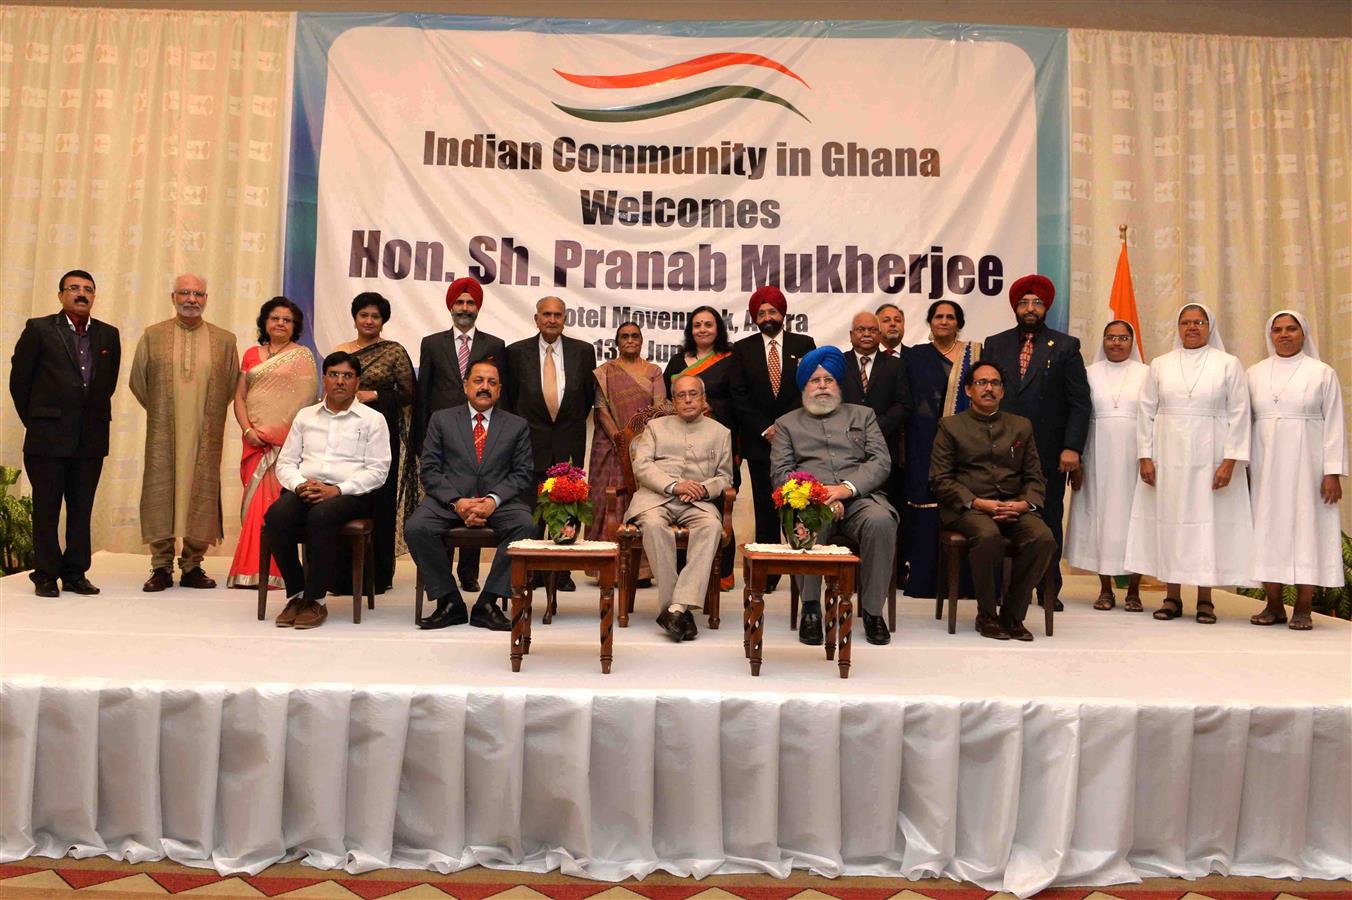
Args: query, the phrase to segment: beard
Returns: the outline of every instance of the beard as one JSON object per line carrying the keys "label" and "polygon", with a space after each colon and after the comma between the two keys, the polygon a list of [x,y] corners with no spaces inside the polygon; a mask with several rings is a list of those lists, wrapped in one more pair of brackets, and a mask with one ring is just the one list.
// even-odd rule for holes
{"label": "beard", "polygon": [[803,408],[810,414],[816,416],[825,416],[835,412],[842,405],[842,398],[839,392],[824,396],[803,396]]}
{"label": "beard", "polygon": [[473,313],[458,312],[452,314],[453,323],[464,331],[474,326],[477,319],[477,312]]}
{"label": "beard", "polygon": [[783,320],[770,319],[763,322],[758,323],[757,326],[761,333],[768,337],[774,337],[779,334],[783,327]]}

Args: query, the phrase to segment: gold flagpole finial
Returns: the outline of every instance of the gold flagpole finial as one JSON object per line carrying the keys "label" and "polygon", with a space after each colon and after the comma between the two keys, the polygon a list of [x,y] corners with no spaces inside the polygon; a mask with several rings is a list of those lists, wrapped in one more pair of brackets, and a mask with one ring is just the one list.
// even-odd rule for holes
{"label": "gold flagpole finial", "polygon": [[1125,243],[1128,228],[1128,224],[1119,224],[1119,240]]}

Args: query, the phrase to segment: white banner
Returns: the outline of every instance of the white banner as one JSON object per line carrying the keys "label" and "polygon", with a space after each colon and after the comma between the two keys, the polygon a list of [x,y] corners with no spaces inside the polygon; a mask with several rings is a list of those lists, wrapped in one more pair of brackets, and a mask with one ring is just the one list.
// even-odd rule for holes
{"label": "white banner", "polygon": [[661,366],[680,342],[686,313],[705,303],[723,311],[734,339],[751,331],[746,298],[761,283],[778,283],[789,299],[789,328],[845,347],[851,315],[893,301],[906,311],[908,344],[926,340],[925,310],[938,297],[962,303],[972,339],[1010,326],[1007,284],[1037,267],[1037,126],[1034,66],[1026,51],[1010,43],[923,38],[695,37],[358,27],[343,32],[329,49],[319,166],[314,288],[316,345],[321,351],[351,337],[350,300],[358,292],[375,289],[389,298],[395,311],[385,333],[416,355],[421,337],[451,325],[443,299],[448,281],[468,273],[486,284],[480,327],[511,341],[532,335],[535,301],[550,294],[566,301],[569,334],[595,343],[601,358],[614,357],[614,329],[631,318],[644,328],[647,357]]}

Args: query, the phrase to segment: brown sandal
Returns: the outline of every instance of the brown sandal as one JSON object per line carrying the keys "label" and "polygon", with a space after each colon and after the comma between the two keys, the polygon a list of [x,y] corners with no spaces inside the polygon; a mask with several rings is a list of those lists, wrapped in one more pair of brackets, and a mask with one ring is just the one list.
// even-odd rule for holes
{"label": "brown sandal", "polygon": [[1115,606],[1115,596],[1110,592],[1100,594],[1093,605],[1094,610],[1112,610]]}
{"label": "brown sandal", "polygon": [[1199,623],[1204,624],[1215,624],[1217,620],[1215,613],[1214,603],[1210,601],[1198,601],[1194,619]]}
{"label": "brown sandal", "polygon": [[1165,605],[1153,612],[1153,618],[1160,620],[1170,620],[1182,617],[1182,602],[1180,598],[1174,598],[1166,597],[1163,601]]}
{"label": "brown sandal", "polygon": [[1275,612],[1269,608],[1265,608],[1263,611],[1250,617],[1250,624],[1260,626],[1269,626],[1283,624],[1287,623],[1288,619],[1284,611],[1280,613]]}
{"label": "brown sandal", "polygon": [[1124,603],[1124,610],[1128,612],[1143,612],[1143,606],[1139,595],[1134,595],[1130,594],[1126,596]]}

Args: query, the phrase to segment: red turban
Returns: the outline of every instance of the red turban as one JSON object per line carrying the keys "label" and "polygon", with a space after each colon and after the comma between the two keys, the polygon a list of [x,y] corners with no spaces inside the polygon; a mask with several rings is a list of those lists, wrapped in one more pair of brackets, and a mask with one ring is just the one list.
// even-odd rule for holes
{"label": "red turban", "polygon": [[783,315],[787,315],[787,302],[781,290],[773,285],[766,285],[759,288],[751,295],[749,303],[749,311],[754,320],[761,306],[768,303],[773,306]]}
{"label": "red turban", "polygon": [[1009,293],[1009,300],[1012,308],[1016,308],[1020,300],[1029,293],[1036,295],[1048,309],[1052,306],[1055,296],[1055,288],[1053,282],[1044,276],[1037,274],[1030,274],[1020,278],[1013,283]]}
{"label": "red turban", "polygon": [[482,287],[478,281],[471,277],[462,277],[452,282],[447,289],[446,298],[446,304],[449,310],[462,294],[469,293],[471,297],[476,303],[476,307],[481,309],[484,297]]}

